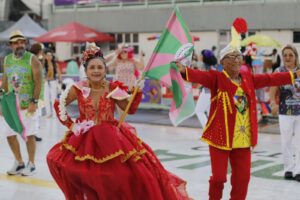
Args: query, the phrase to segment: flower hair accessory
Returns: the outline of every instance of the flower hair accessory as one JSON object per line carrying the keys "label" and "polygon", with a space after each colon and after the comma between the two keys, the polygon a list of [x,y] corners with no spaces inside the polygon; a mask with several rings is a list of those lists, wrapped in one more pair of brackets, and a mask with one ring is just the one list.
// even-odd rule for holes
{"label": "flower hair accessory", "polygon": [[89,60],[93,58],[99,57],[103,58],[103,54],[100,48],[96,46],[90,46],[90,48],[86,49],[82,54],[82,63],[84,66],[87,62]]}

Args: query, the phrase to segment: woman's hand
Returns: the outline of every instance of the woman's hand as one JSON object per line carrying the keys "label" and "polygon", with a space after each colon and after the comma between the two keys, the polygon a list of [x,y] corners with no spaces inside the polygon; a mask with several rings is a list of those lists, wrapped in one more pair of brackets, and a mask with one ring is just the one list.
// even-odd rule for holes
{"label": "woman's hand", "polygon": [[136,79],[134,86],[135,84],[135,88],[138,87],[139,87],[140,90],[143,90],[145,84],[145,80],[141,78],[137,80]]}
{"label": "woman's hand", "polygon": [[121,48],[117,48],[116,50],[115,48],[115,55],[118,56],[122,51],[122,49]]}
{"label": "woman's hand", "polygon": [[73,124],[71,128],[71,131],[77,136],[86,132],[92,127],[94,126],[94,122],[91,120],[85,120],[81,122],[73,123]]}

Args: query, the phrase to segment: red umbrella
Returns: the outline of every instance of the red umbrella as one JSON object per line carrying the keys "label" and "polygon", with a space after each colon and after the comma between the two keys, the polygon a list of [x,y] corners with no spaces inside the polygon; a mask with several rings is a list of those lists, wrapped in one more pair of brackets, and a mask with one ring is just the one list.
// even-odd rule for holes
{"label": "red umbrella", "polygon": [[114,38],[108,34],[100,32],[94,29],[88,27],[76,22],[72,22],[65,25],[56,28],[39,37],[35,38],[36,41],[41,42],[70,42],[74,43],[91,42],[109,42],[114,41]]}

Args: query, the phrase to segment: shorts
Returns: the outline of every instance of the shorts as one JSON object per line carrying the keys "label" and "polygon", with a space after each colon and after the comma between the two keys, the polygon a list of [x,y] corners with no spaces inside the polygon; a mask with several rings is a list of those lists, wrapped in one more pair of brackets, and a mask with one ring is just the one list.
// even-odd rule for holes
{"label": "shorts", "polygon": [[[37,110],[34,114],[30,115],[27,114],[27,109],[25,110],[21,110],[20,112],[22,119],[23,124],[25,128],[25,132],[26,136],[36,135],[38,133],[38,129],[39,125],[38,118],[39,116]],[[7,137],[15,135],[19,135],[20,134],[14,131],[14,130],[10,128],[3,117],[1,117],[0,124],[1,122],[1,127],[3,127],[2,131],[0,131],[6,135],[6,137]]]}

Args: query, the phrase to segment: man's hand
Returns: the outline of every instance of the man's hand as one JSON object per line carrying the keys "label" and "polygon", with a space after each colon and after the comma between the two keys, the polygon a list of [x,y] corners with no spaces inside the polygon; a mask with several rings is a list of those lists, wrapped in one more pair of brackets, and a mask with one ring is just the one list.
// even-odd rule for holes
{"label": "man's hand", "polygon": [[27,109],[27,112],[31,114],[34,114],[36,112],[37,108],[37,104],[33,103],[29,103],[29,105]]}
{"label": "man's hand", "polygon": [[180,72],[181,73],[185,73],[186,71],[186,67],[179,62],[176,62],[176,64]]}

